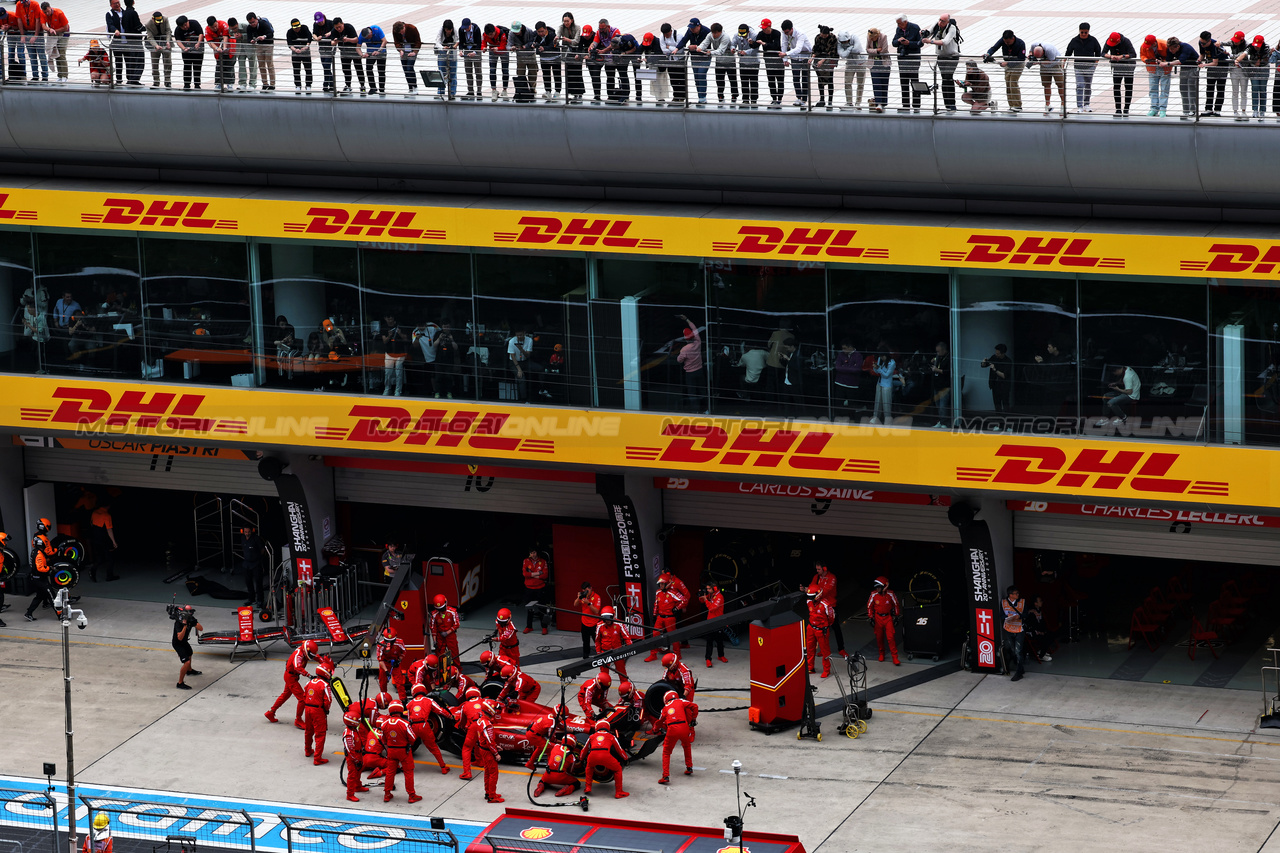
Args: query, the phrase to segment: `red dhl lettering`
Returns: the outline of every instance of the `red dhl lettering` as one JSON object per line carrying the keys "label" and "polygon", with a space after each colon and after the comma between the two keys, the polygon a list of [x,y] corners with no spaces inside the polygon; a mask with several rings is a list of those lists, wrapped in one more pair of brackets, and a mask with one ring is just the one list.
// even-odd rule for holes
{"label": "red dhl lettering", "polygon": [[569,219],[567,223],[556,217],[524,216],[518,222],[522,229],[515,238],[514,243],[593,246],[599,244],[609,247],[622,248],[634,248],[639,245],[639,238],[625,236],[634,221],[619,219],[595,219],[577,218]]}
{"label": "red dhl lettering", "polygon": [[1020,242],[1013,236],[975,234],[970,236],[967,242],[972,247],[964,257],[964,262],[977,263],[1002,263],[1024,265],[1029,264],[1046,266],[1056,264],[1068,267],[1096,267],[1102,258],[1085,254],[1093,240],[1085,238],[1072,239],[1063,237],[1042,238],[1038,237],[1025,237]]}
{"label": "red dhl lettering", "polygon": [[1205,268],[1207,272],[1270,274],[1280,269],[1280,245],[1269,246],[1264,254],[1260,247],[1247,244],[1234,244],[1221,243],[1211,245],[1210,251],[1214,256]]}
{"label": "red dhl lettering", "polygon": [[397,238],[420,239],[423,234],[423,228],[410,228],[417,214],[413,211],[400,211],[385,209],[357,209],[353,213],[341,208],[311,207],[306,214],[311,218],[304,231],[313,234],[343,234],[350,236],[380,237],[384,235]]}
{"label": "red dhl lettering", "polygon": [[713,462],[719,465],[759,468],[778,468],[785,462],[787,467],[811,471],[838,471],[845,460],[839,457],[826,457],[821,454],[833,436],[829,433],[800,430],[770,430],[762,428],[743,429],[730,444],[728,433],[721,427],[698,424],[667,424],[662,434],[671,438],[658,461],[701,465]]}
{"label": "red dhl lettering", "polygon": [[1180,457],[1179,453],[1154,452],[1089,448],[1080,451],[1068,462],[1068,453],[1056,447],[1032,445],[1005,444],[996,451],[996,456],[1007,459],[990,482],[1031,486],[1048,485],[1114,491],[1126,485],[1136,491],[1158,494],[1182,494],[1192,484],[1190,479],[1165,478]]}
{"label": "red dhl lettering", "polygon": [[212,229],[218,224],[216,218],[206,218],[205,214],[209,206],[207,202],[193,202],[154,200],[150,204],[138,199],[107,198],[102,204],[108,211],[101,220],[103,224],[175,227],[180,223],[185,228]]}
{"label": "red dhl lettering", "polygon": [[73,387],[57,387],[50,396],[61,401],[49,420],[50,423],[80,426],[102,426],[116,428],[156,429],[162,427],[172,430],[209,431],[215,423],[214,419],[194,417],[205,399],[204,395],[160,392],[124,391],[117,398],[105,389]]}
{"label": "red dhl lettering", "polygon": [[866,249],[859,247],[851,247],[850,244],[857,233],[857,229],[821,228],[809,228],[799,227],[788,229],[770,226],[742,226],[737,233],[742,238],[731,251],[749,254],[767,254],[813,256],[824,255],[835,257],[861,257]]}
{"label": "red dhl lettering", "polygon": [[402,440],[404,444],[425,446],[433,441],[435,447],[460,447],[464,442],[473,449],[513,451],[517,449],[520,439],[503,437],[498,434],[510,416],[504,413],[486,413],[478,411],[457,411],[451,414],[445,409],[427,409],[415,420],[407,409],[392,406],[356,405],[348,413],[358,421],[345,438],[351,442],[387,443]]}

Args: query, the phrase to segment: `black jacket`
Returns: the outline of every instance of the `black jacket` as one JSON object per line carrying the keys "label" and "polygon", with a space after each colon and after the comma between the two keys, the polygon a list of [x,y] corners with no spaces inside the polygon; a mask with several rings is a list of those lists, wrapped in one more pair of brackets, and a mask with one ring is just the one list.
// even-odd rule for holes
{"label": "black jacket", "polygon": [[1091,35],[1083,39],[1077,35],[1070,40],[1066,50],[1065,55],[1085,58],[1093,58],[1100,57],[1102,53],[1101,47],[1097,39]]}
{"label": "black jacket", "polygon": [[122,23],[123,32],[132,35],[140,34],[144,32],[144,27],[138,14],[134,8],[126,8],[123,14]]}
{"label": "black jacket", "polygon": [[998,51],[1005,62],[1025,62],[1027,53],[1025,42],[1015,37],[1011,45],[1006,45],[1001,38],[986,52],[985,57],[990,58],[995,56]]}

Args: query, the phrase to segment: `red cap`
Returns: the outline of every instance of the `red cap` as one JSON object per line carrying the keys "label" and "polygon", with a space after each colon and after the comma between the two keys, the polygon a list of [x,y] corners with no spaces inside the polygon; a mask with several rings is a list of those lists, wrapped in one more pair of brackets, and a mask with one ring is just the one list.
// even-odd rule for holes
{"label": "red cap", "polygon": [[1254,47],[1261,47],[1265,45],[1265,41],[1264,37],[1260,35],[1256,35],[1251,42]]}
{"label": "red cap", "polygon": [[655,37],[653,33],[645,33],[642,40],[642,44],[645,46],[651,45],[654,41]]}
{"label": "red cap", "polygon": [[1157,40],[1156,36],[1149,34],[1144,38],[1144,43],[1149,44],[1156,44],[1158,40]]}
{"label": "red cap", "polygon": [[1243,43],[1245,40],[1245,33],[1242,31],[1237,31],[1232,38],[1232,42]]}
{"label": "red cap", "polygon": [[1107,46],[1113,46],[1118,45],[1123,38],[1121,34],[1117,32],[1113,32],[1106,41]]}
{"label": "red cap", "polygon": [[685,328],[683,331],[683,336],[687,339],[691,339],[693,336],[693,330],[689,328]]}
{"label": "red cap", "polygon": [[584,25],[581,30],[582,34],[588,36],[593,35],[593,28],[589,25]]}
{"label": "red cap", "polygon": [[761,21],[761,27],[771,27],[771,19],[766,18]]}

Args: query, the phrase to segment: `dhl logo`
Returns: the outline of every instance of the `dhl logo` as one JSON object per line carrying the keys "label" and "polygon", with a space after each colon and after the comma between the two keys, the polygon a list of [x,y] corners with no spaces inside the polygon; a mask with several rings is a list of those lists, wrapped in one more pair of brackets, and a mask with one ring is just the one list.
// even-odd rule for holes
{"label": "dhl logo", "polygon": [[840,258],[865,258],[886,259],[890,256],[887,249],[856,247],[851,245],[857,229],[807,228],[800,227],[788,229],[769,226],[742,226],[737,233],[740,238],[737,242],[712,242],[713,251],[718,252],[766,255],[826,256]]}
{"label": "dhl logo", "polygon": [[334,441],[383,444],[397,442],[412,446],[425,446],[429,444],[437,448],[456,448],[464,445],[475,450],[541,453],[554,453],[554,440],[509,437],[498,435],[511,416],[505,413],[460,410],[451,413],[443,409],[427,409],[415,418],[406,408],[392,406],[369,405],[353,405],[348,414],[358,420],[353,427],[315,427],[316,438]]}
{"label": "dhl logo", "polygon": [[222,220],[206,216],[209,206],[207,202],[168,201],[157,199],[148,203],[139,199],[107,198],[102,203],[107,213],[80,213],[81,222],[110,225],[171,228],[179,226],[192,229],[227,230],[238,230],[237,220]]}
{"label": "dhl logo", "polygon": [[11,219],[34,221],[38,219],[38,213],[34,210],[20,210],[8,209],[6,206],[11,195],[7,194],[0,194],[0,220]]}
{"label": "dhl logo", "polygon": [[966,251],[940,251],[940,260],[949,263],[971,263],[1051,266],[1056,264],[1067,268],[1103,268],[1122,269],[1126,266],[1124,258],[1109,258],[1086,254],[1093,240],[1085,238],[1042,237],[1025,237],[1020,241],[1014,236],[974,234],[966,242],[972,247]]}
{"label": "dhl logo", "polygon": [[1264,253],[1260,247],[1254,245],[1221,243],[1211,245],[1209,251],[1214,254],[1210,261],[1196,261],[1186,260],[1180,261],[1180,268],[1185,271],[1205,271],[1203,272],[1270,274],[1280,268],[1280,245],[1270,245]]}
{"label": "dhl logo", "polygon": [[628,446],[625,450],[626,459],[703,466],[711,464],[723,466],[775,469],[783,466],[804,471],[843,472],[877,475],[881,472],[879,460],[850,459],[823,455],[833,433],[806,430],[751,428],[744,429],[731,441],[726,429],[709,424],[679,423],[665,425],[661,434],[669,439],[665,446],[652,447]]}
{"label": "dhl logo", "polygon": [[351,211],[342,208],[312,207],[306,212],[310,220],[304,223],[284,223],[282,228],[285,232],[327,235],[341,234],[351,237],[360,236],[374,238],[385,236],[410,240],[444,240],[447,233],[443,230],[432,230],[411,227],[418,214],[414,211],[362,208]]}
{"label": "dhl logo", "polygon": [[499,242],[533,245],[593,246],[600,245],[613,248],[663,249],[663,240],[625,236],[635,221],[623,219],[601,219],[571,218],[567,222],[557,217],[525,216],[519,219],[517,224],[523,227],[519,232],[494,232],[494,241]]}
{"label": "dhl logo", "polygon": [[133,428],[143,430],[193,431],[198,432],[225,431],[216,428],[222,425],[216,419],[198,417],[198,409],[206,398],[202,394],[132,391],[123,391],[117,396],[104,389],[69,387],[57,387],[50,396],[59,402],[56,409],[21,408],[20,419],[70,427]]}
{"label": "dhl logo", "polygon": [[1065,450],[1049,446],[1014,444],[1004,444],[994,454],[1006,460],[999,469],[957,466],[955,475],[959,481],[1028,486],[1049,486],[1064,488],[1115,491],[1124,487],[1149,494],[1185,494],[1223,497],[1229,495],[1229,484],[1225,482],[1193,480],[1167,476],[1180,458],[1180,453],[1084,448],[1070,458]]}

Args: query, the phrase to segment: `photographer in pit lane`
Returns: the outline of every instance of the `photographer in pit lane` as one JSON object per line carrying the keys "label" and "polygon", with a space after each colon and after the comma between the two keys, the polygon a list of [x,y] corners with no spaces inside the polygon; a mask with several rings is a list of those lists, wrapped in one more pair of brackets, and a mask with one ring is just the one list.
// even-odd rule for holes
{"label": "photographer in pit lane", "polygon": [[202,625],[197,621],[194,608],[188,605],[169,604],[166,611],[173,623],[172,645],[182,664],[176,687],[183,690],[191,690],[190,686],[185,684],[185,678],[188,674],[197,676],[203,674],[199,671],[191,668],[193,650],[188,639],[193,628],[198,635],[203,629]]}

